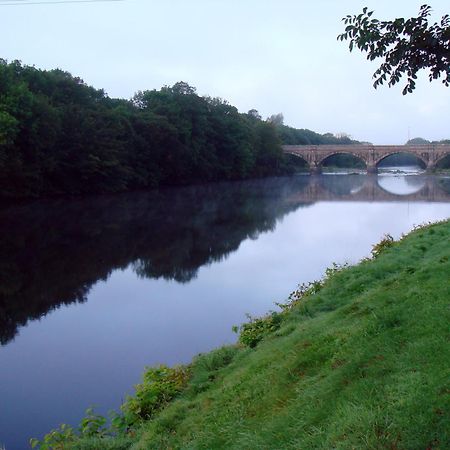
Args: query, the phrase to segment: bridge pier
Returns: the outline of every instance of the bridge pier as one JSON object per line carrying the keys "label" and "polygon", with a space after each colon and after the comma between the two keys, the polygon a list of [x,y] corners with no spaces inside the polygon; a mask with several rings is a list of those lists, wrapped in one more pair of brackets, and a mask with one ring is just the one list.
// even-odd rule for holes
{"label": "bridge pier", "polygon": [[378,174],[378,169],[376,165],[368,165],[367,168],[367,174]]}
{"label": "bridge pier", "polygon": [[311,166],[310,169],[310,174],[313,175],[318,175],[322,174],[322,167],[320,166]]}

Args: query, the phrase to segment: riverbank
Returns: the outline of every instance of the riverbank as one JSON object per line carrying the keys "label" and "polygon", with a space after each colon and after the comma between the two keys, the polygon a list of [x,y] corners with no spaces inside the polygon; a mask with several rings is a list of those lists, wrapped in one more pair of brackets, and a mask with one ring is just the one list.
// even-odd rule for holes
{"label": "riverbank", "polygon": [[[374,257],[353,267],[329,271],[327,280],[298,290],[280,313],[241,329],[241,344],[221,349],[198,357],[187,370],[188,376],[179,376],[174,384],[173,372],[167,372],[171,393],[152,404],[164,387],[164,376],[148,386],[159,387],[135,398],[146,402],[136,405],[136,411],[145,404],[157,406],[146,413],[153,417],[122,438],[85,438],[69,444],[64,448],[240,448],[421,448],[444,449],[450,441],[448,364],[450,353],[448,345],[450,250],[450,221],[418,229],[396,243],[388,239],[374,248]],[[166,406],[164,399],[177,394]]]}

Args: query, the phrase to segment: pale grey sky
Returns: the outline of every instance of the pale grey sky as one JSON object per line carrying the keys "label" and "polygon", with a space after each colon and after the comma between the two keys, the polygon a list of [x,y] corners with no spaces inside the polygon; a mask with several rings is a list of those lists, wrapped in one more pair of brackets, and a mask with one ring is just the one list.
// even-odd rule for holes
{"label": "pale grey sky", "polygon": [[[347,14],[359,13],[365,5],[374,10],[376,18],[387,19],[416,15],[425,0],[318,0],[312,1],[294,0],[130,0],[106,2],[31,4],[24,0],[18,5],[6,5],[15,0],[1,0],[0,57],[9,60],[19,59],[24,63],[45,69],[60,68],[82,78],[89,84],[104,89],[112,97],[130,98],[137,90],[155,89],[183,80],[196,87],[199,94],[223,97],[243,112],[256,108],[264,118],[282,111],[287,125],[332,133],[346,132],[356,139],[370,141],[377,144],[403,144],[409,136],[431,139],[450,138],[450,90],[437,81],[430,83],[424,71],[414,93],[406,96],[401,95],[401,87],[373,89],[371,76],[378,64],[368,62],[359,51],[349,53],[347,45],[335,39],[344,27],[340,19]],[[434,22],[450,10],[447,0],[430,0]]]}

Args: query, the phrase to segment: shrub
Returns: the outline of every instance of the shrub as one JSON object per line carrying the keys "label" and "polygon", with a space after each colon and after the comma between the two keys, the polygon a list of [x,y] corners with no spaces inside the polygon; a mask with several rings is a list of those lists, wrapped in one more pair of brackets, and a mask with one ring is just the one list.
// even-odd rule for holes
{"label": "shrub", "polygon": [[253,348],[267,335],[277,330],[280,326],[282,319],[281,313],[272,312],[272,313],[261,318],[251,318],[250,322],[244,323],[240,328],[239,342],[249,347]]}
{"label": "shrub", "polygon": [[41,450],[63,450],[68,443],[73,443],[77,437],[72,427],[65,424],[62,424],[57,430],[53,430],[44,437],[42,441],[34,438],[30,440],[31,449],[38,448]]}
{"label": "shrub", "polygon": [[130,426],[140,421],[152,418],[156,412],[160,411],[170,400],[183,390],[186,385],[190,375],[190,371],[187,367],[181,366],[172,368],[162,365],[155,368],[147,368],[143,376],[143,382],[135,386],[135,395],[128,397],[121,408],[124,414],[125,420]]}
{"label": "shrub", "polygon": [[41,450],[62,450],[84,438],[97,438],[102,441],[106,438],[129,436],[135,426],[142,421],[149,419],[166,406],[168,402],[184,389],[190,376],[190,368],[181,366],[172,368],[163,365],[155,368],[147,368],[143,376],[143,382],[135,386],[135,396],[128,396],[121,408],[123,413],[110,412],[111,419],[108,427],[107,420],[104,416],[96,414],[92,408],[88,409],[77,430],[65,424],[45,435],[42,441],[34,438],[30,440],[31,447]]}

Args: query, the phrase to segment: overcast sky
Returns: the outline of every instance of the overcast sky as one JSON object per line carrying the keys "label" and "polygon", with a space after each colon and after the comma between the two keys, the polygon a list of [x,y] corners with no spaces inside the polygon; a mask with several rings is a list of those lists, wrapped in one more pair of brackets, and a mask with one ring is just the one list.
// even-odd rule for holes
{"label": "overcast sky", "polygon": [[[373,89],[371,76],[378,64],[368,62],[359,51],[349,53],[347,44],[335,40],[344,27],[340,19],[347,14],[359,13],[365,5],[374,10],[376,18],[387,19],[416,16],[424,0],[314,0],[132,0],[76,3],[30,4],[33,0],[18,0],[19,5],[8,5],[16,0],[0,0],[0,57],[45,69],[60,68],[84,79],[86,83],[105,90],[112,97],[130,98],[137,90],[156,89],[183,80],[196,87],[199,94],[225,98],[243,113],[255,107],[263,117],[282,112],[287,125],[321,132],[348,133],[354,138],[379,144],[403,144],[410,137],[420,136],[429,139],[450,138],[450,90],[437,81],[430,83],[425,72],[421,76],[414,94],[401,95],[401,87]],[[429,0],[433,10],[433,22],[450,11],[448,0]]]}

